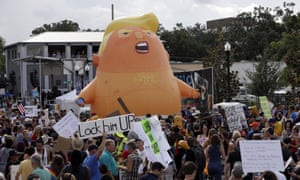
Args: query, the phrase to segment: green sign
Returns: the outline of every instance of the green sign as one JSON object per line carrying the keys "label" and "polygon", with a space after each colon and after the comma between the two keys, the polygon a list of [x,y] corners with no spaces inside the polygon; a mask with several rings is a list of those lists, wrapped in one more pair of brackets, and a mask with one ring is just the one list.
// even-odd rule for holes
{"label": "green sign", "polygon": [[260,103],[261,108],[264,113],[264,116],[269,119],[272,118],[271,109],[269,103],[269,102],[266,96],[261,96],[259,97]]}
{"label": "green sign", "polygon": [[144,119],[144,121],[143,119],[141,123],[143,128],[143,129],[145,132],[151,143],[151,146],[155,154],[159,154],[160,152],[160,150],[158,144],[153,136],[151,131],[151,127],[150,123],[148,119]]}

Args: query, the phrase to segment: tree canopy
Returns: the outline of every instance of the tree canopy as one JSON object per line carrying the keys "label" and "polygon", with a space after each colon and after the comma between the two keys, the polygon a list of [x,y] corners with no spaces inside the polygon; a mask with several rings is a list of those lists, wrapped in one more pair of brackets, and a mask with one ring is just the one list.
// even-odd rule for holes
{"label": "tree canopy", "polygon": [[47,24],[42,25],[44,26],[38,27],[32,30],[32,35],[36,35],[47,31],[79,31],[80,29],[79,24],[70,20],[64,20],[55,23]]}

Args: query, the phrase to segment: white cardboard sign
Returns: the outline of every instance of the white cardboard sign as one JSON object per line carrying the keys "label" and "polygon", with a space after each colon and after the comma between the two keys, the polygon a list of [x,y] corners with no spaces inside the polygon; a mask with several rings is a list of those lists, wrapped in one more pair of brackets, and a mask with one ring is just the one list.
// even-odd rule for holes
{"label": "white cardboard sign", "polygon": [[82,122],[78,124],[78,132],[79,138],[83,139],[92,137],[96,137],[101,136],[104,132],[108,132],[106,133],[110,134],[118,132],[123,132],[131,130],[133,126],[133,122],[135,121],[135,115],[133,114],[125,114],[127,115],[116,116],[97,120],[93,121]]}
{"label": "white cardboard sign", "polygon": [[282,154],[280,141],[278,140],[243,140],[239,142],[240,144],[240,149],[243,169],[244,173],[253,173],[262,172],[266,170],[277,171],[283,171],[284,169],[284,164]]}
{"label": "white cardboard sign", "polygon": [[70,110],[66,115],[53,126],[53,129],[61,136],[65,138],[69,138],[73,136],[73,135],[75,131],[76,133],[79,121],[79,120]]}

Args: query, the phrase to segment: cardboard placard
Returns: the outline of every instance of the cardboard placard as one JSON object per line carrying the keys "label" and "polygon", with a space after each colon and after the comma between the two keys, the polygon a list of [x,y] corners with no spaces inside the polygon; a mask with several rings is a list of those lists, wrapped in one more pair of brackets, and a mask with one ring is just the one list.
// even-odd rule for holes
{"label": "cardboard placard", "polygon": [[135,121],[135,115],[133,114],[125,114],[127,115],[116,116],[97,120],[93,121],[82,122],[78,124],[78,132],[79,138],[83,139],[92,137],[96,137],[101,136],[104,132],[108,132],[106,133],[110,134],[118,132],[123,132],[131,130],[133,126],[133,122]]}
{"label": "cardboard placard", "polygon": [[73,135],[77,130],[77,126],[79,122],[79,120],[70,110],[66,115],[53,126],[53,129],[61,136],[65,138],[69,138],[73,136]]}
{"label": "cardboard placard", "polygon": [[284,170],[284,164],[282,154],[280,141],[278,140],[244,140],[239,142],[240,144],[240,149],[243,169],[244,173],[253,173],[262,172],[266,170],[276,171],[280,171]]}

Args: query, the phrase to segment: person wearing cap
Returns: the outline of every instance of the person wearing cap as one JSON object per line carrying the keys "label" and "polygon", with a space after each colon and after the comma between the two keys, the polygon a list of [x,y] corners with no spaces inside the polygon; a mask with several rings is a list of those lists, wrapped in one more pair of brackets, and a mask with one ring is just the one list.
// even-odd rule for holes
{"label": "person wearing cap", "polygon": [[24,155],[24,159],[20,164],[17,171],[15,178],[15,180],[18,180],[20,175],[21,175],[22,178],[20,179],[27,179],[28,176],[32,173],[33,169],[31,162],[31,157],[34,153],[35,151],[33,147],[28,147],[30,148],[25,149]]}
{"label": "person wearing cap", "polygon": [[253,135],[253,134],[258,133],[260,133],[259,127],[259,125],[260,127],[259,122],[253,121],[250,125],[251,129],[248,133],[247,135],[247,139],[252,139]]}
{"label": "person wearing cap", "polygon": [[163,174],[163,172],[165,168],[160,162],[153,162],[151,165],[150,171],[146,174],[141,177],[140,180],[157,180],[161,179],[161,177]]}
{"label": "person wearing cap", "polygon": [[97,180],[101,179],[101,173],[100,175],[98,160],[101,155],[104,149],[105,143],[105,142],[107,135],[105,132],[102,137],[102,141],[99,147],[98,147],[94,144],[89,145],[88,150],[88,156],[84,159],[83,164],[84,165],[88,167],[90,171],[91,176],[91,180]]}

